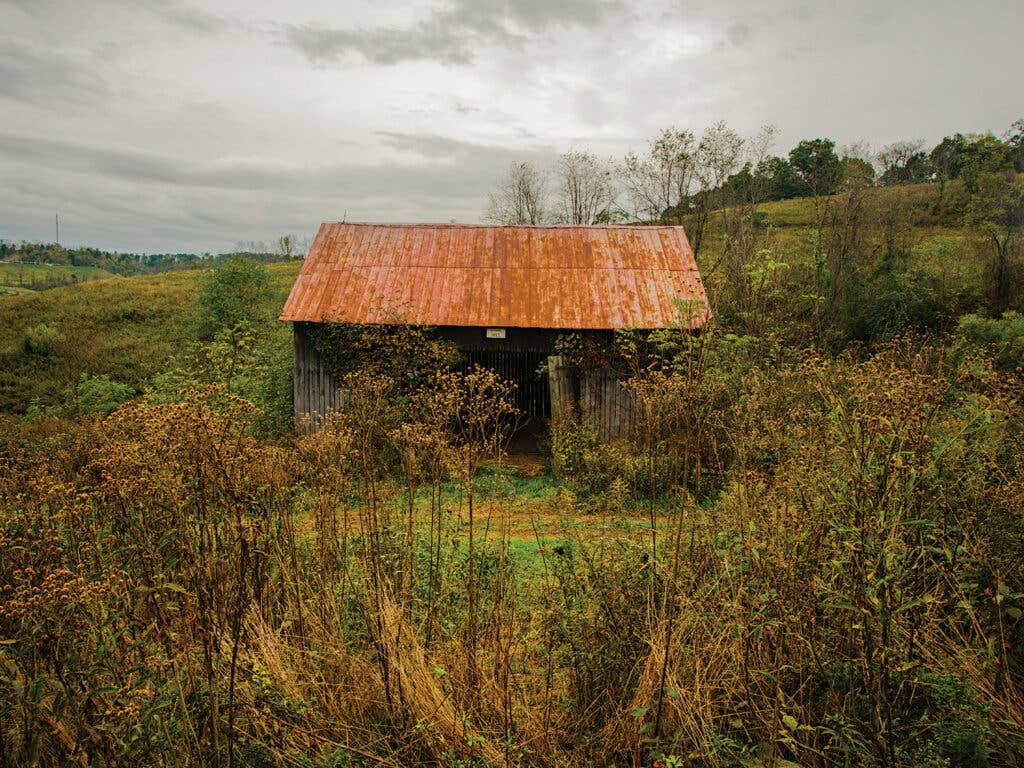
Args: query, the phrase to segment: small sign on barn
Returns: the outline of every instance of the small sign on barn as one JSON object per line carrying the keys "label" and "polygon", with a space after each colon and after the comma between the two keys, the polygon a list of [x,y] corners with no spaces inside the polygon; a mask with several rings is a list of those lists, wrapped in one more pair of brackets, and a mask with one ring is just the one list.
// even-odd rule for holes
{"label": "small sign on barn", "polygon": [[705,290],[683,227],[583,226],[507,226],[326,223],[321,226],[279,318],[294,324],[295,353],[294,414],[316,418],[340,407],[343,394],[327,372],[309,338],[310,326],[317,323],[402,324],[435,327],[439,335],[455,342],[468,362],[488,366],[517,385],[518,407],[530,416],[551,417],[571,406],[592,420],[605,438],[618,435],[630,424],[632,404],[611,370],[575,371],[553,355],[558,337],[567,332],[610,339],[616,328],[655,329],[678,325],[680,299],[703,309],[688,321],[695,330],[710,319]]}

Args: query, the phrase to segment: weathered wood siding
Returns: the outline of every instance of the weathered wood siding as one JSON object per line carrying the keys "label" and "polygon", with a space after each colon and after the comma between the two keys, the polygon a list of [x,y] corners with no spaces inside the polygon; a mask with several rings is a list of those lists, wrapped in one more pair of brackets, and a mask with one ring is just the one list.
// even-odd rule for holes
{"label": "weathered wood siding", "polygon": [[[527,415],[557,417],[571,408],[595,425],[601,440],[608,440],[624,436],[631,427],[634,416],[634,405],[630,396],[614,372],[608,369],[581,371],[566,364],[561,356],[547,357],[548,377],[537,376],[537,364],[543,358],[537,352],[505,349],[467,350],[465,356],[468,363],[479,363],[495,370],[518,384],[516,396],[518,406]],[[304,323],[294,323],[294,372],[293,395],[296,424],[301,429],[316,429],[327,414],[341,409],[346,401],[346,394],[324,369],[320,356],[309,339]]]}
{"label": "weathered wood siding", "polygon": [[315,429],[330,412],[338,410],[343,406],[345,399],[344,390],[340,389],[329,374],[323,369],[320,356],[308,338],[303,323],[294,323],[294,373],[293,390],[294,412],[296,423],[300,428]]}
{"label": "weathered wood siding", "polygon": [[600,440],[609,440],[624,436],[632,426],[635,407],[631,396],[615,373],[609,369],[601,369],[582,371],[566,364],[561,356],[551,356],[548,360],[549,381],[552,418],[556,418],[572,407],[582,419],[590,421],[596,426]]}

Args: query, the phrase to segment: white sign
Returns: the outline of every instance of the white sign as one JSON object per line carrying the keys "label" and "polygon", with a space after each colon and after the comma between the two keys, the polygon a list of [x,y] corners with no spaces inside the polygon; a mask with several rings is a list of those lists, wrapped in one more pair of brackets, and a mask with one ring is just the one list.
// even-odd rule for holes
{"label": "white sign", "polygon": [[506,330],[503,328],[486,328],[486,338],[491,339],[506,339]]}

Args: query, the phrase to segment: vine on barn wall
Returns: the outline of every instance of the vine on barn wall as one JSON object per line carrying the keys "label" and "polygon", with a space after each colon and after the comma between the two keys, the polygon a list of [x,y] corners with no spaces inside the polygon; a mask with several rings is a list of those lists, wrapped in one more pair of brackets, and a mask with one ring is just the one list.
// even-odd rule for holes
{"label": "vine on barn wall", "polygon": [[307,325],[307,336],[319,355],[324,369],[336,382],[341,383],[347,375],[358,370],[387,377],[393,380],[400,391],[410,393],[457,365],[460,360],[460,354],[455,342],[439,338],[435,327],[393,324],[320,323]]}

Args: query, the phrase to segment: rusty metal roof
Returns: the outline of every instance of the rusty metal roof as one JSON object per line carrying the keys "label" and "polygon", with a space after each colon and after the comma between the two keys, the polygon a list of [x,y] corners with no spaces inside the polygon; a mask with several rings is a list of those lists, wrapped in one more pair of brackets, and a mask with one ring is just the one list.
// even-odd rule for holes
{"label": "rusty metal roof", "polygon": [[379,323],[422,325],[572,329],[661,328],[681,319],[675,300],[696,300],[701,308],[690,327],[702,326],[710,317],[705,290],[683,227],[413,225],[326,223],[321,226],[279,319],[286,321]]}

